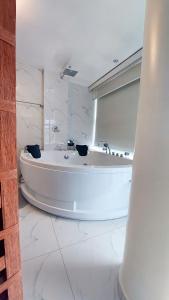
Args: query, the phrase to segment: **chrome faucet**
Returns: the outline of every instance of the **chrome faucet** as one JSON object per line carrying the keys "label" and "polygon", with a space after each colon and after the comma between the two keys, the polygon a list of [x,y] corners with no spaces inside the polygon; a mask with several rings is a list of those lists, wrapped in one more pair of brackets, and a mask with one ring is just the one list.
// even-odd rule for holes
{"label": "chrome faucet", "polygon": [[103,147],[104,145],[103,150],[106,150],[106,153],[111,154],[111,151],[108,143],[104,143],[103,145]]}
{"label": "chrome faucet", "polygon": [[75,150],[75,143],[73,139],[69,139],[67,142],[67,150]]}
{"label": "chrome faucet", "polygon": [[28,153],[27,146],[25,146],[24,149],[24,153]]}

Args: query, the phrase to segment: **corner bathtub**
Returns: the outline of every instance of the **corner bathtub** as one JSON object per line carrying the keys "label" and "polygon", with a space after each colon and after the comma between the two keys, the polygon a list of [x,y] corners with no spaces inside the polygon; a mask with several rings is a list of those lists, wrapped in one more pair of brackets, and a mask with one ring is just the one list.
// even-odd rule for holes
{"label": "corner bathtub", "polygon": [[42,151],[42,157],[39,159],[33,159],[31,155],[27,153],[21,153],[20,161],[21,171],[25,182],[21,185],[21,190],[24,196],[30,203],[39,208],[50,213],[60,216],[74,219],[89,220],[104,220],[122,217],[128,215],[128,209],[132,169],[131,162],[133,161],[124,158],[116,157],[102,153],[96,152],[89,152],[88,156],[84,157],[80,157],[76,151]]}

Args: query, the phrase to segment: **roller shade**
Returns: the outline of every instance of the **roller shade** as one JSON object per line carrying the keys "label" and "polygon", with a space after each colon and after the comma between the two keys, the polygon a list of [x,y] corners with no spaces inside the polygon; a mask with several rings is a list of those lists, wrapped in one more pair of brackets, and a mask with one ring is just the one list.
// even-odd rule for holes
{"label": "roller shade", "polygon": [[138,104],[139,96],[139,91],[140,81],[136,80],[124,86],[105,96],[98,99],[97,108],[96,131],[95,144],[97,145],[104,142],[108,142],[111,147],[118,150],[133,152],[134,148],[135,138],[136,125]]}
{"label": "roller shade", "polygon": [[93,99],[98,98],[96,99],[103,97],[107,94],[109,94],[113,91],[117,89],[121,86],[124,86],[126,83],[131,82],[137,78],[139,79],[140,78],[141,70],[141,63],[139,63],[135,65],[131,67],[131,66],[123,71],[122,71],[111,79],[103,83],[99,86],[92,90],[91,89],[92,96],[93,94]]}

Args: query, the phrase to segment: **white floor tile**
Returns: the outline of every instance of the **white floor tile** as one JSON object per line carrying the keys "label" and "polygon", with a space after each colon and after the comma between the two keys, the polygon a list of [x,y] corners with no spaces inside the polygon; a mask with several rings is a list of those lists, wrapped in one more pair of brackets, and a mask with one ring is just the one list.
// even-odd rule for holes
{"label": "white floor tile", "polygon": [[[23,271],[24,293],[24,300],[106,300],[125,300],[120,294],[118,280],[119,266],[122,260],[124,247],[127,218],[109,221],[102,221],[94,222],[70,220],[55,217],[41,211],[26,203],[25,202],[20,211],[21,248],[22,248]],[[64,260],[63,265],[62,255]]]}
{"label": "white floor tile", "polygon": [[113,234],[107,232],[107,234],[94,238],[92,238],[70,247],[64,248],[61,250],[68,273],[75,297],[76,300],[120,300],[119,295],[118,276],[120,260],[113,248],[115,241],[113,241]]}
{"label": "white floor tile", "polygon": [[64,267],[61,256],[59,252],[54,253],[36,258],[23,263],[23,276],[24,296],[24,300],[72,300],[74,299],[69,283]]}
{"label": "white floor tile", "polygon": [[51,219],[50,215],[47,214],[39,210],[28,204],[23,208],[20,211],[20,224],[21,240],[22,260],[26,260],[32,258],[57,250],[59,248],[53,228]]}
{"label": "white floor tile", "polygon": [[123,259],[125,243],[126,233],[126,225],[122,225],[124,226],[121,226],[121,228],[117,228],[113,231],[112,238],[112,245],[114,249],[117,256],[119,262],[121,262]]}
{"label": "white floor tile", "polygon": [[115,220],[103,221],[80,221],[65,219],[62,218],[52,217],[52,220],[54,228],[59,244],[61,248],[67,246],[74,244],[87,239],[93,237],[109,232],[114,232],[115,228],[120,230],[120,228],[126,226],[127,218],[124,218]]}

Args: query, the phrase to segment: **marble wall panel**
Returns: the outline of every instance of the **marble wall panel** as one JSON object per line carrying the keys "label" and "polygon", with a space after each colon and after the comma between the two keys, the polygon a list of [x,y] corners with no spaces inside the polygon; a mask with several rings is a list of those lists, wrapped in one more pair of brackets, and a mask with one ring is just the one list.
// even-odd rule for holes
{"label": "marble wall panel", "polygon": [[66,79],[60,79],[59,75],[53,72],[45,71],[44,74],[44,103],[45,107],[44,112],[44,133],[45,149],[51,149],[55,148],[56,144],[66,144],[68,139],[73,139],[76,143],[81,144],[86,144],[90,145],[92,141],[94,113],[94,103],[91,96],[88,91],[88,88],[70,82]]}
{"label": "marble wall panel", "polygon": [[60,79],[56,73],[48,71],[44,71],[44,108],[45,106],[44,115],[44,135],[45,147],[51,147],[51,150],[57,144],[63,144],[67,142],[68,136],[68,84],[64,80]]}
{"label": "marble wall panel", "polygon": [[42,116],[43,114],[43,110],[37,106],[25,103],[17,103],[17,139],[18,151],[19,151],[24,148],[27,144],[38,144],[42,146],[43,144],[42,130],[43,122]]}
{"label": "marble wall panel", "polygon": [[16,98],[17,120],[17,145],[18,155],[23,148],[28,144],[38,144],[43,148],[43,127],[44,129],[43,122],[43,74],[41,70],[32,67],[28,65],[22,64],[21,62],[17,62],[16,73]]}
{"label": "marble wall panel", "polygon": [[70,129],[69,133],[70,137],[75,139],[76,143],[80,144],[84,144],[91,145],[93,136],[93,132],[94,112],[94,102],[93,102],[91,94],[88,92],[88,88],[75,84],[70,83],[69,86],[69,96],[68,94],[69,100],[70,109],[69,118]]}
{"label": "marble wall panel", "polygon": [[29,66],[19,62],[17,62],[16,67],[16,99],[20,101],[27,102],[32,102],[42,104],[43,93],[42,76],[42,70]]}

